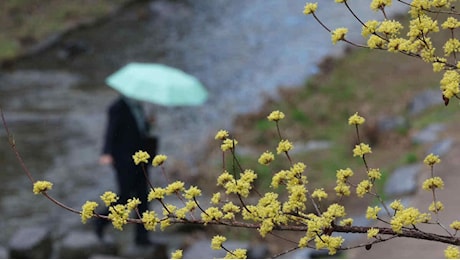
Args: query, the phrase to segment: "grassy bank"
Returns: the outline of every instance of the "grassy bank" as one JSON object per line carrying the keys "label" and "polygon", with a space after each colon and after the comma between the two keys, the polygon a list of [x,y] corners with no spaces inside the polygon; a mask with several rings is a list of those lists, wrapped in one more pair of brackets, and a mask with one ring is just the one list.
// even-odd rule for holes
{"label": "grassy bank", "polygon": [[87,23],[105,16],[113,12],[122,5],[131,0],[100,0],[96,1],[88,0],[74,0],[70,1],[52,0],[5,0],[0,2],[0,61],[16,57],[28,49],[54,34],[68,30],[83,23]]}
{"label": "grassy bank", "polygon": [[[368,119],[361,129],[363,140],[372,144],[373,153],[367,157],[370,168],[380,168],[384,175],[383,179],[377,183],[379,190],[383,190],[384,181],[394,169],[402,165],[423,160],[427,148],[410,142],[412,135],[429,124],[436,122],[449,122],[456,117],[459,103],[455,101],[447,107],[441,105],[431,108],[420,115],[412,116],[408,114],[408,107],[415,95],[425,90],[438,90],[440,75],[433,72],[431,66],[417,59],[401,55],[387,53],[383,51],[371,51],[363,49],[354,49],[348,51],[343,57],[326,59],[321,65],[321,72],[308,80],[304,86],[280,90],[280,100],[267,100],[263,108],[256,113],[240,116],[234,123],[236,129],[233,134],[243,148],[239,158],[243,163],[243,167],[255,169],[259,174],[259,185],[264,186],[269,185],[273,173],[288,166],[287,160],[279,156],[280,161],[274,164],[270,169],[257,163],[258,156],[267,149],[275,152],[278,141],[275,124],[267,121],[266,117],[272,110],[281,110],[287,115],[280,123],[283,136],[296,144],[300,144],[315,140],[326,140],[332,144],[332,148],[314,151],[299,151],[292,155],[294,162],[303,161],[308,167],[307,173],[312,187],[325,187],[332,189],[335,185],[335,174],[338,169],[350,167],[358,174],[366,173],[361,159],[352,156],[352,150],[356,141],[355,129],[347,124],[348,117],[357,111]],[[390,118],[402,115],[407,120],[408,124],[386,132],[377,130],[377,121],[382,118]],[[439,98],[442,104],[441,92]],[[218,150],[213,153],[219,154]]]}

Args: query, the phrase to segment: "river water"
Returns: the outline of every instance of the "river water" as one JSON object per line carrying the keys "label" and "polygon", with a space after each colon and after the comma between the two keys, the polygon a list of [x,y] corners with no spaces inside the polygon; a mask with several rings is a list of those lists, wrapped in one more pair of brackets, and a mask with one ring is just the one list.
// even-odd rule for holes
{"label": "river water", "polygon": [[[201,152],[219,129],[231,129],[237,115],[257,110],[267,97],[276,98],[278,88],[299,86],[310,76],[318,71],[317,64],[328,55],[338,54],[344,48],[336,48],[330,42],[330,36],[313,19],[302,14],[305,0],[258,0],[166,1],[145,1],[132,6],[107,22],[67,34],[59,44],[37,55],[16,62],[12,68],[0,72],[0,102],[21,154],[36,179],[45,179],[54,183],[52,195],[78,209],[86,200],[95,199],[100,192],[114,187],[110,168],[102,167],[97,164],[102,142],[107,106],[118,94],[104,84],[105,77],[128,62],[156,62],[179,68],[197,77],[206,87],[210,94],[207,102],[199,107],[182,107],[170,108],[147,105],[147,109],[154,112],[157,118],[156,131],[161,138],[161,151],[190,170],[190,174],[199,174],[193,166],[198,161],[206,161]],[[21,226],[46,225],[59,226],[79,225],[79,218],[56,207],[41,197],[32,195],[31,186],[9,149],[5,132],[0,129],[0,155],[2,188],[0,192],[0,244],[6,244],[11,234]],[[346,11],[343,6],[322,0],[318,14],[330,28],[348,27],[355,31],[351,38],[359,39],[360,26]],[[374,13],[366,12],[369,1],[354,1],[355,9],[367,19]],[[76,47],[74,52],[69,51],[68,46]],[[395,13],[403,9],[394,7]]]}

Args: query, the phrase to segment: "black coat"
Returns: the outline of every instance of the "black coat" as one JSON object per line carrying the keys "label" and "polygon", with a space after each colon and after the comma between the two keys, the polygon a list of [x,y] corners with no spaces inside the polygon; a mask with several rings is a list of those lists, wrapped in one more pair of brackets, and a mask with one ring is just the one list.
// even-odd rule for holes
{"label": "black coat", "polygon": [[[146,137],[145,133],[141,132],[136,122],[136,120],[128,105],[123,98],[119,98],[109,107],[108,114],[109,115],[107,129],[106,128],[105,139],[103,150],[103,154],[109,154],[113,157],[116,168],[125,164],[133,164],[132,155],[139,150],[143,150],[144,141]],[[148,122],[144,120],[146,125],[145,128],[148,129]]]}

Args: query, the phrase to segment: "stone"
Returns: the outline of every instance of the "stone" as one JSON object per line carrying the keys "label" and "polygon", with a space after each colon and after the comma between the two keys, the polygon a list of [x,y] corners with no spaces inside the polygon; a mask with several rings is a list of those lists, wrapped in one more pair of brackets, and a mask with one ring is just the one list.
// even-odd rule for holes
{"label": "stone", "polygon": [[50,258],[52,253],[52,243],[51,234],[49,229],[44,227],[27,227],[19,230],[12,238],[9,243],[9,253],[11,258]]}
{"label": "stone", "polygon": [[441,156],[447,153],[451,148],[454,142],[452,138],[448,138],[434,144],[428,151],[428,154],[432,153],[436,155]]}
{"label": "stone", "polygon": [[412,116],[417,115],[421,113],[427,109],[434,106],[443,104],[443,99],[441,98],[441,94],[439,90],[425,90],[414,96],[412,100],[409,104],[408,106],[409,114]]}
{"label": "stone", "polygon": [[106,242],[100,242],[99,240],[93,232],[83,231],[71,231],[63,238],[59,248],[59,258],[88,258],[95,254],[104,255],[117,255],[117,248],[114,243]]}
{"label": "stone", "polygon": [[4,247],[0,246],[0,259],[5,259],[10,258],[8,254],[8,250]]}
{"label": "stone", "polygon": [[436,141],[438,138],[438,133],[444,130],[447,127],[443,124],[439,123],[435,123],[430,125],[423,129],[412,137],[412,142],[418,144],[422,144]]}
{"label": "stone", "polygon": [[417,189],[417,183],[416,179],[417,175],[420,171],[422,165],[418,163],[416,164],[412,164],[398,168],[392,173],[390,177],[385,186],[385,192],[388,196],[392,197],[404,195],[413,194]]}

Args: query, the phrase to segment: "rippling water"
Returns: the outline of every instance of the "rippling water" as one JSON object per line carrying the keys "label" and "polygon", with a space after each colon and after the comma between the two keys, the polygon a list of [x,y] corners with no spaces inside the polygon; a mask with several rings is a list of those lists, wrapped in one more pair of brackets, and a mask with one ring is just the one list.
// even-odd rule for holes
{"label": "rippling water", "polygon": [[[148,106],[149,111],[155,111],[158,123],[156,130],[161,137],[161,152],[187,164],[193,173],[193,163],[204,158],[199,153],[220,128],[230,129],[236,115],[257,110],[267,96],[275,98],[279,87],[292,87],[301,85],[307,77],[317,72],[317,65],[325,56],[340,52],[330,42],[330,37],[313,19],[302,14],[305,0],[191,1],[152,1],[131,7],[107,23],[74,32],[66,36],[60,44],[38,55],[18,62],[12,70],[0,72],[0,103],[17,141],[18,147],[31,171],[39,179],[47,179],[56,184],[52,194],[77,208],[87,199],[94,199],[102,190],[114,188],[111,170],[96,164],[102,142],[106,106],[118,95],[103,84],[104,78],[127,62],[133,61],[162,63],[179,68],[199,78],[207,88],[211,96],[204,106],[172,108]],[[3,187],[0,191],[1,200],[0,211],[2,235],[0,242],[6,242],[10,233],[22,225],[49,224],[50,218],[61,223],[78,225],[78,218],[65,218],[66,214],[30,192],[28,180],[21,171],[4,141],[0,143],[2,171],[0,177]],[[330,28],[349,27],[358,32],[350,36],[358,39],[360,25],[341,6],[329,1],[321,0],[318,14]],[[82,53],[66,59],[65,44],[82,47]],[[368,8],[368,1],[354,1],[354,8],[360,13]],[[6,140],[3,128],[0,132],[1,139]]]}

